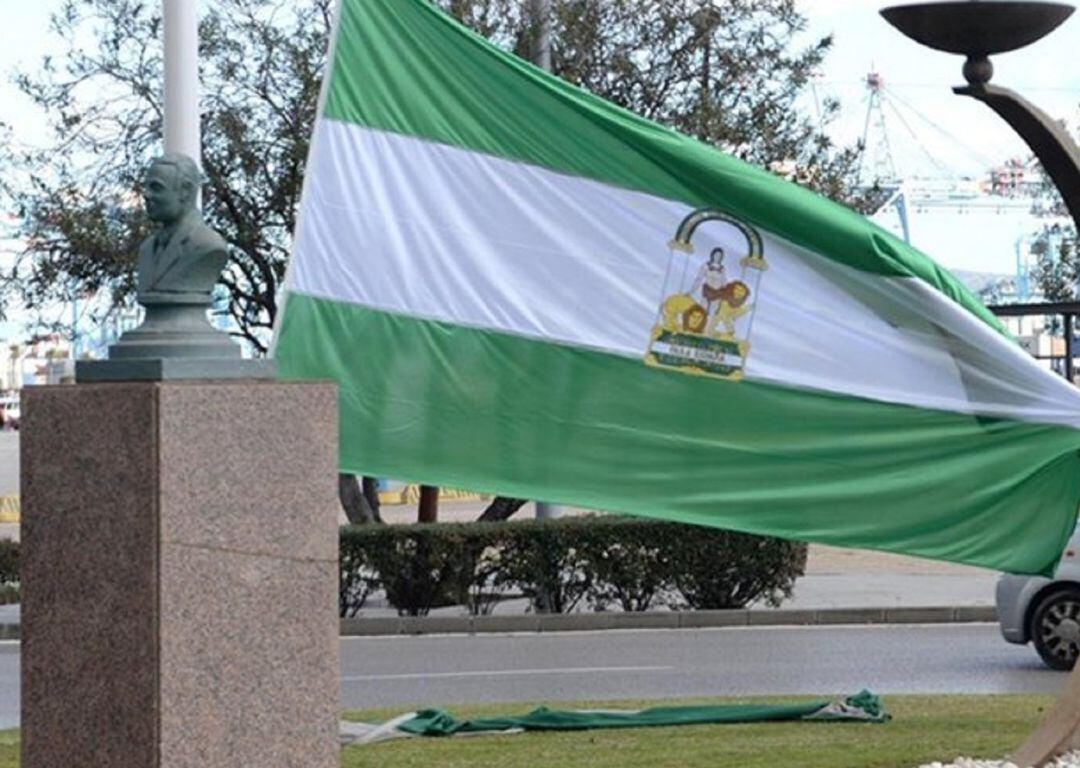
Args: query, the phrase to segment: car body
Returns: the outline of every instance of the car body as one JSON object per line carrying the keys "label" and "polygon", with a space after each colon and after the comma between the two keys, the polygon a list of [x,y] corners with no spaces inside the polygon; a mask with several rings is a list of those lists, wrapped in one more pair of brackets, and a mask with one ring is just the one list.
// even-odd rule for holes
{"label": "car body", "polygon": [[996,601],[1000,631],[1007,642],[1019,644],[1033,643],[1037,652],[1046,664],[1056,669],[1071,669],[1080,655],[1080,526],[1078,526],[1066,546],[1053,578],[1004,574],[999,577],[996,589]]}

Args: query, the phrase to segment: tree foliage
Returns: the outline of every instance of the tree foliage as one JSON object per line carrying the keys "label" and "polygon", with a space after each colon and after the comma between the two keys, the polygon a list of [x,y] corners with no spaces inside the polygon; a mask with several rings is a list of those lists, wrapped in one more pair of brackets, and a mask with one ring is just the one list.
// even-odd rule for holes
{"label": "tree foliage", "polygon": [[[655,120],[847,204],[863,209],[870,203],[866,193],[856,188],[859,147],[837,148],[821,129],[839,111],[839,103],[831,99],[822,105],[821,120],[809,115],[804,102],[811,80],[833,43],[830,37],[799,43],[807,21],[797,10],[794,0],[603,0],[552,0],[551,59],[554,74],[649,119]],[[439,0],[441,5],[474,29],[525,58],[533,59],[536,29],[523,0]]]}
{"label": "tree foliage", "polygon": [[[1068,211],[1059,191],[1044,171],[1042,185],[1042,195],[1037,203],[1035,213],[1043,217],[1059,219],[1043,225],[1030,249],[1036,260],[1029,275],[1041,291],[1047,301],[1065,301],[1080,298],[1080,250],[1076,222],[1068,222]],[[1076,115],[1080,119],[1080,108]]]}
{"label": "tree foliage", "polygon": [[1069,227],[1051,223],[1041,230],[1031,249],[1036,259],[1029,275],[1039,287],[1047,301],[1068,301],[1080,298],[1080,251],[1078,247],[1075,227]]}
{"label": "tree foliage", "polygon": [[[26,244],[18,299],[31,307],[82,293],[109,290],[117,302],[131,296],[137,244],[148,234],[148,223],[135,194],[148,159],[160,152],[163,122],[161,28],[158,4],[132,0],[66,0],[52,21],[64,55],[46,58],[37,72],[18,74],[17,84],[49,117],[51,133],[43,146],[20,150],[9,148],[0,159],[9,170],[0,189],[20,223],[19,232]],[[240,331],[259,351],[265,351],[295,220],[331,20],[331,1],[215,0],[200,23],[204,192],[204,211],[209,222],[230,242],[232,259],[221,281],[228,291],[228,310]]]}

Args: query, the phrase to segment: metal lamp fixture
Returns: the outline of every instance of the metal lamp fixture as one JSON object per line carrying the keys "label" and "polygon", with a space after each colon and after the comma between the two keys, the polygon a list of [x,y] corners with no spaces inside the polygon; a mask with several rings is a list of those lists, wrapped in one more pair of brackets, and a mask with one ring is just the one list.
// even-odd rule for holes
{"label": "metal lamp fixture", "polygon": [[883,17],[906,36],[933,49],[964,55],[963,73],[968,85],[953,88],[955,93],[975,98],[985,103],[1006,120],[1031,148],[1060,192],[1073,219],[1080,227],[1080,148],[1059,123],[1015,92],[1007,88],[989,84],[994,69],[988,56],[1021,48],[1042,38],[1062,24],[1075,11],[1071,5],[1057,2],[1018,2],[1011,0],[958,0],[950,2],[934,2],[891,6],[880,11]]}

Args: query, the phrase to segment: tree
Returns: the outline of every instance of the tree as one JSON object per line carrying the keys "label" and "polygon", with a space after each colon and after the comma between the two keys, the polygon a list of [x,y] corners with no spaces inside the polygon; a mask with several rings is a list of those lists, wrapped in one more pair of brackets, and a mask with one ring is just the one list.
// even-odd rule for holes
{"label": "tree", "polygon": [[[1045,300],[1055,302],[1077,300],[1080,296],[1080,242],[1077,235],[1076,223],[1069,220],[1069,214],[1060,193],[1047,174],[1040,169],[1042,174],[1041,193],[1033,211],[1041,217],[1058,220],[1044,224],[1036,235],[1031,247],[1031,254],[1035,256],[1035,262],[1030,269],[1028,276],[1040,290]],[[1065,317],[1066,322],[1059,316],[1053,316],[1044,330],[1053,335],[1072,335],[1076,333],[1074,322]]]}
{"label": "tree", "polygon": [[[51,142],[41,149],[7,150],[0,161],[8,169],[0,191],[20,222],[19,233],[27,244],[18,299],[30,307],[71,298],[71,294],[108,290],[117,303],[131,297],[136,246],[150,231],[145,215],[132,198],[148,160],[160,150],[163,115],[159,4],[132,0],[67,0],[53,18],[53,27],[66,51],[60,59],[46,56],[38,73],[17,75],[16,84],[50,117]],[[330,0],[285,1],[215,0],[200,23],[200,75],[203,87],[204,212],[209,223],[224,235],[232,250],[230,264],[221,281],[228,293],[227,309],[242,336],[260,353],[265,352],[295,220],[331,20]]]}
{"label": "tree", "polygon": [[[839,201],[867,212],[873,202],[873,193],[857,188],[859,146],[837,148],[821,129],[840,111],[836,100],[825,101],[820,122],[811,119],[803,104],[812,75],[818,70],[833,42],[828,36],[800,48],[795,38],[806,29],[806,21],[792,0],[552,0],[552,72],[566,80],[641,115],[670,126]],[[533,26],[524,0],[439,0],[439,4],[472,28],[525,58],[532,58]]]}
{"label": "tree", "polygon": [[1076,228],[1059,224],[1051,224],[1043,227],[1030,249],[1036,260],[1029,275],[1039,287],[1047,301],[1068,301],[1080,298],[1080,250],[1077,246]]}
{"label": "tree", "polygon": [[[635,112],[671,126],[841,201],[863,208],[869,200],[856,186],[858,147],[836,148],[800,106],[811,77],[832,44],[828,37],[801,48],[794,40],[806,24],[790,0],[553,0],[552,57],[555,74]],[[17,76],[18,85],[48,116],[52,133],[43,149],[0,149],[0,196],[19,219],[19,233],[27,244],[21,265],[25,278],[17,290],[19,300],[31,306],[67,299],[75,292],[109,291],[116,302],[131,301],[135,248],[148,231],[148,222],[132,196],[147,160],[159,150],[162,129],[160,21],[157,4],[136,0],[66,0],[52,21],[64,53],[46,58],[37,72]],[[294,225],[331,22],[331,0],[214,0],[200,24],[200,71],[203,95],[204,210],[208,221],[231,243],[232,258],[222,281],[238,334],[265,353]],[[525,0],[435,0],[439,5],[494,42],[527,57],[536,38]],[[513,500],[499,500],[491,511],[513,509]],[[831,101],[824,106],[825,121],[838,110]]]}
{"label": "tree", "polygon": [[1043,171],[1040,197],[1035,208],[1035,213],[1042,217],[1059,219],[1043,226],[1032,245],[1031,252],[1037,258],[1029,274],[1048,301],[1065,301],[1080,298],[1080,245],[1077,233],[1076,223],[1069,220],[1069,213],[1059,192],[1049,177]]}
{"label": "tree", "polygon": [[380,508],[377,492],[370,478],[365,477],[361,483],[355,475],[340,472],[338,476],[338,489],[339,501],[349,522],[354,525],[365,524],[382,523]]}

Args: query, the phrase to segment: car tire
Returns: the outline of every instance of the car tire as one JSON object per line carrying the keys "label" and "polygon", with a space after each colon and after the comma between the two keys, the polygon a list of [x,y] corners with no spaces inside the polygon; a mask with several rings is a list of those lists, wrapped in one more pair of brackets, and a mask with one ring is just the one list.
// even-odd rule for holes
{"label": "car tire", "polygon": [[1055,591],[1041,600],[1032,614],[1030,634],[1036,650],[1045,664],[1054,669],[1063,670],[1071,670],[1080,655],[1080,588],[1067,588]]}

